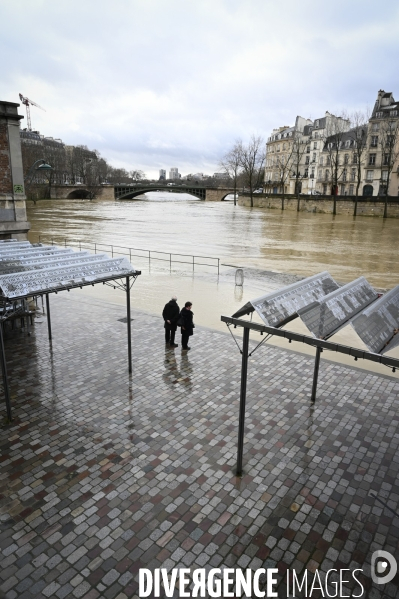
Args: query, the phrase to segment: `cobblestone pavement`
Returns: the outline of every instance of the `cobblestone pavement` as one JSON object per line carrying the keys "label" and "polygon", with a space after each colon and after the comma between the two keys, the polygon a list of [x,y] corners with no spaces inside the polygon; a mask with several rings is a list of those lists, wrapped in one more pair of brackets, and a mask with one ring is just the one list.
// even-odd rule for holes
{"label": "cobblestone pavement", "polygon": [[[279,597],[286,597],[286,569],[313,577],[316,569],[322,578],[329,569],[364,569],[359,576],[369,598],[399,597],[397,579],[382,587],[370,581],[371,552],[381,548],[398,557],[399,519],[398,443],[399,439],[398,381],[322,361],[316,406],[311,408],[309,397],[314,362],[309,357],[279,349],[262,347],[250,358],[245,447],[245,474],[241,480],[234,476],[241,358],[230,336],[197,327],[189,353],[165,349],[161,318],[133,312],[134,372],[130,380],[127,371],[125,314],[122,307],[93,301],[75,292],[51,297],[54,344],[49,347],[45,317],[37,318],[31,338],[18,331],[8,334],[6,345],[14,417],[13,423],[0,429],[0,585],[10,599],[52,598],[117,599],[137,598],[139,568],[279,568]],[[360,593],[353,580],[343,585],[342,597]],[[311,597],[325,596],[317,589]],[[378,493],[379,501],[369,493]]]}

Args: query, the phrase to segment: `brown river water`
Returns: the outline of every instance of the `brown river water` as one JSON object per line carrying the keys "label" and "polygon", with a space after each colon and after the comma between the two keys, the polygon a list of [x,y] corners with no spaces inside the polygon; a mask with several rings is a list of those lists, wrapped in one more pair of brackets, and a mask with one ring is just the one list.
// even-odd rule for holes
{"label": "brown river water", "polygon": [[[247,301],[295,281],[295,275],[308,276],[327,270],[342,284],[363,275],[376,288],[389,289],[399,284],[398,237],[399,220],[360,216],[356,218],[340,215],[302,213],[234,206],[232,201],[218,202],[204,202],[184,194],[155,192],[131,201],[45,200],[27,203],[28,219],[31,223],[30,242],[38,241],[40,235],[43,241],[92,243],[109,245],[99,248],[109,254],[111,245],[151,250],[154,256],[168,258],[154,251],[219,258],[222,265],[219,278],[215,268],[196,266],[193,274],[191,264],[171,263],[154,260],[148,261],[148,253],[140,252],[132,256],[132,265],[143,271],[132,291],[133,307],[158,315],[172,294],[177,294],[180,305],[188,300],[192,301],[196,324],[226,331],[220,320],[221,314],[230,315]],[[125,301],[123,294],[117,290],[97,286],[91,290],[76,291],[89,300],[91,295],[117,304]],[[346,344],[364,347],[348,326],[332,339]],[[235,269],[226,264],[245,268],[244,287],[235,287]],[[363,368],[390,374],[389,369],[362,362]],[[290,330],[306,331],[295,321],[289,325]],[[335,355],[324,352],[324,358],[336,359]],[[304,347],[289,345],[301,352]],[[114,252],[125,253],[123,249],[114,248]],[[217,264],[211,259],[203,262]],[[278,345],[287,346],[283,340]]]}

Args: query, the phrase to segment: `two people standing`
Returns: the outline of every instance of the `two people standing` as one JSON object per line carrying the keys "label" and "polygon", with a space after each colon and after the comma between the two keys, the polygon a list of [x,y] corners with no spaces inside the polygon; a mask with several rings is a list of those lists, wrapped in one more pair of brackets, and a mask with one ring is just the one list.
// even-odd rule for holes
{"label": "two people standing", "polygon": [[192,303],[190,302],[186,302],[184,308],[180,311],[177,301],[177,297],[173,296],[169,302],[164,307],[162,315],[164,319],[165,337],[165,343],[171,347],[179,347],[175,342],[175,334],[178,326],[181,326],[182,344],[182,350],[190,350],[188,343],[189,337],[193,335],[193,330],[195,326],[193,322]]}

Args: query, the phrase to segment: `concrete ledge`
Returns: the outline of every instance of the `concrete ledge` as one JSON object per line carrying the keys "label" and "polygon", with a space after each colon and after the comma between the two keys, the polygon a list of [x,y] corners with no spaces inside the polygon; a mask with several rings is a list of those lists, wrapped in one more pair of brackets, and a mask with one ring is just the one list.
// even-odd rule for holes
{"label": "concrete ledge", "polygon": [[30,228],[30,223],[27,221],[12,221],[4,222],[4,221],[0,223],[0,233],[27,233]]}
{"label": "concrete ledge", "polygon": [[[300,196],[299,203],[299,212],[327,213],[333,214],[334,199],[328,198],[319,199],[315,196]],[[358,198],[357,211],[357,216],[383,216],[385,203],[385,199],[377,198],[371,199]],[[271,195],[267,196],[262,194],[253,197],[253,207],[262,208],[275,209],[282,210],[283,197]],[[344,214],[352,216],[354,212],[355,200],[351,198],[337,197],[336,202],[336,214]],[[399,199],[390,198],[387,203],[388,205],[388,217],[395,218],[399,218]],[[290,196],[284,198],[284,210],[293,211],[297,211],[298,203],[298,198]],[[241,195],[238,199],[238,204],[242,206],[250,206],[250,199],[249,195]]]}

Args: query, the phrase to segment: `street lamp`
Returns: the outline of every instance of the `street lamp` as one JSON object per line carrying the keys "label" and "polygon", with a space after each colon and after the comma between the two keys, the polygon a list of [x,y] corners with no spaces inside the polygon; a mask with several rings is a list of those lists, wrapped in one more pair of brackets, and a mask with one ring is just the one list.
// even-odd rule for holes
{"label": "street lamp", "polygon": [[33,176],[36,172],[40,172],[53,170],[53,167],[46,163],[47,162],[43,159],[39,159],[31,166],[26,177],[25,176],[24,182],[30,183],[33,177]]}

